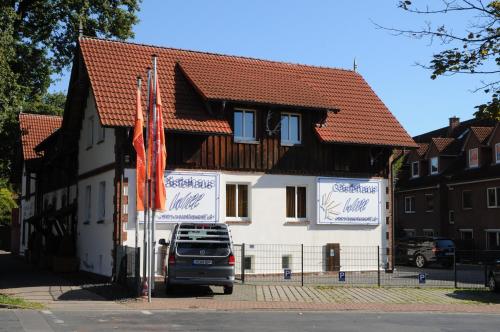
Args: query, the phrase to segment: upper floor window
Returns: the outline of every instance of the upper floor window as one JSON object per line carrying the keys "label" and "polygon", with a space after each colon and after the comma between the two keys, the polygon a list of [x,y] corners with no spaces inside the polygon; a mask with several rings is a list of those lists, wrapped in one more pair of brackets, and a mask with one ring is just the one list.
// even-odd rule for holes
{"label": "upper floor window", "polygon": [[103,142],[105,138],[105,129],[98,120],[97,122],[96,120],[97,130],[97,143]]}
{"label": "upper floor window", "polygon": [[91,217],[92,206],[91,203],[91,186],[89,185],[88,184],[85,188],[85,194],[84,199],[85,199],[84,203],[85,209],[85,214],[84,223],[90,223]]}
{"label": "upper floor window", "polygon": [[87,119],[87,142],[86,147],[89,148],[93,146],[94,142],[94,117],[92,116]]}
{"label": "upper floor window", "polygon": [[407,196],[403,199],[405,199],[405,213],[415,213],[415,196]]}
{"label": "upper floor window", "polygon": [[411,171],[412,177],[418,177],[419,175],[419,162],[417,161],[413,162],[412,161],[411,167]]}
{"label": "upper floor window", "polygon": [[439,170],[438,165],[438,157],[434,157],[430,159],[430,174],[435,175],[433,174],[437,174]]}
{"label": "upper floor window", "polygon": [[426,194],[425,196],[426,208],[426,212],[433,212],[434,210],[434,195],[432,194]]}
{"label": "upper floor window", "polygon": [[299,114],[287,113],[281,113],[281,144],[286,145],[301,144],[301,117]]}
{"label": "upper floor window", "polygon": [[227,218],[239,220],[248,218],[248,184],[226,184],[226,216]]}
{"label": "upper floor window", "polygon": [[487,200],[488,208],[499,208],[500,206],[500,187],[496,187],[492,188],[488,188],[487,191]]}
{"label": "upper floor window", "polygon": [[465,190],[463,191],[462,192],[462,208],[465,209],[472,209],[472,191],[470,190]]}
{"label": "upper floor window", "polygon": [[255,115],[255,111],[249,110],[235,110],[234,115],[234,137],[236,141],[256,141]]}
{"label": "upper floor window", "polygon": [[478,162],[478,148],[468,149],[468,164],[470,168],[473,168],[478,167],[479,163]]}
{"label": "upper floor window", "polygon": [[496,163],[500,163],[500,143],[496,143],[495,146],[495,161]]}
{"label": "upper floor window", "polygon": [[99,198],[98,203],[98,211],[97,209],[98,217],[98,222],[103,222],[105,218],[105,209],[106,197],[105,193],[106,189],[106,183],[107,182],[103,181],[99,183],[99,187],[98,198]]}
{"label": "upper floor window", "polygon": [[306,187],[286,186],[286,218],[295,219],[306,219]]}

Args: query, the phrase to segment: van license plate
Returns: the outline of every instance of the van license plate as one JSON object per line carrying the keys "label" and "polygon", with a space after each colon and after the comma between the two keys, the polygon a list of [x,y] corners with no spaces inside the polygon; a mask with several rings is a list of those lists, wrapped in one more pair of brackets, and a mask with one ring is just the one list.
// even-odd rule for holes
{"label": "van license plate", "polygon": [[212,260],[193,260],[193,264],[196,265],[211,265],[213,263]]}

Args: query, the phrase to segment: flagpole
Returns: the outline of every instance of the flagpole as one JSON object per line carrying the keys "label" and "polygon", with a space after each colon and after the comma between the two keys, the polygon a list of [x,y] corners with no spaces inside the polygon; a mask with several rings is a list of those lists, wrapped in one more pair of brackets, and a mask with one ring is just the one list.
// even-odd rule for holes
{"label": "flagpole", "polygon": [[[158,151],[159,147],[157,140],[158,140],[157,133],[156,133],[158,124],[157,121],[158,120],[156,107],[157,99],[157,56],[153,53],[153,78],[152,82],[153,88],[153,138],[153,155],[152,153],[153,162],[152,166],[153,172],[153,179],[156,179]],[[151,274],[152,278],[150,284],[153,291],[155,287],[155,276],[156,256],[155,258],[156,243],[155,230],[156,232],[155,216],[156,206],[155,202],[156,198],[156,186],[159,184],[154,181],[153,180],[152,201],[153,208],[152,213],[151,241],[152,246],[151,249],[152,262],[151,260]]]}
{"label": "flagpole", "polygon": [[[149,175],[148,160],[148,148],[149,126],[149,109],[150,89],[151,71],[149,67],[147,70],[147,93],[146,100],[147,98],[146,109],[146,125],[145,146],[146,156],[145,161],[146,175],[147,173],[145,184],[145,194],[144,199],[145,203],[144,210],[143,242],[143,283],[146,282],[149,269],[148,270],[149,256],[149,248],[148,244],[149,240],[149,226],[148,228],[149,220],[149,207],[150,203],[149,194],[150,193],[149,189],[150,185],[149,181],[150,177]],[[149,288],[148,284],[148,301],[150,301]],[[144,290],[144,284],[143,287]]]}
{"label": "flagpole", "polygon": [[[138,213],[136,216],[135,235],[135,247],[137,251],[138,246],[139,228],[139,222]],[[138,76],[137,79],[137,88],[140,95],[140,91],[141,93],[142,80],[140,76]],[[137,187],[136,192],[141,189]],[[136,178],[138,175],[139,174],[136,174]],[[138,197],[136,197],[136,199],[137,201]],[[137,166],[136,164],[136,168],[137,170]],[[136,202],[136,206],[137,206],[137,202]],[[137,184],[137,181],[136,182]]]}

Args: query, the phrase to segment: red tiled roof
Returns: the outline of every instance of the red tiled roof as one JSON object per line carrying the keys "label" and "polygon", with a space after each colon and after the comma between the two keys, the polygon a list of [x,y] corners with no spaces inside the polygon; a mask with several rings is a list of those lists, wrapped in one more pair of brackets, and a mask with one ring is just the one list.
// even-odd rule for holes
{"label": "red tiled roof", "polygon": [[285,63],[255,59],[142,45],[82,37],[79,43],[90,79],[102,125],[108,126],[132,126],[134,120],[136,75],[144,76],[145,68],[151,65],[151,54],[158,54],[158,70],[164,106],[165,129],[200,132],[233,133],[227,120],[214,118],[205,111],[202,98],[294,106],[300,108],[339,109],[338,114],[329,111],[325,126],[316,129],[318,135],[323,141],[408,147],[417,147],[412,139],[360,75],[353,71]]}
{"label": "red tiled roof", "polygon": [[429,144],[427,143],[417,143],[419,147],[418,148],[416,151],[416,152],[419,157],[423,157],[427,152],[429,147]]}
{"label": "red tiled roof", "polygon": [[439,153],[450,154],[450,155],[455,154],[459,151],[460,145],[459,147],[460,141],[456,140],[453,138],[432,138],[432,142],[436,147]]}
{"label": "red tiled roof", "polygon": [[484,144],[487,140],[492,132],[494,128],[495,127],[470,127],[471,132],[477,137],[480,143],[480,144]]}
{"label": "red tiled roof", "polygon": [[35,153],[35,147],[54,132],[61,127],[62,117],[58,116],[41,115],[37,114],[21,113],[20,112],[19,119],[23,152],[23,159],[27,160],[41,157]]}

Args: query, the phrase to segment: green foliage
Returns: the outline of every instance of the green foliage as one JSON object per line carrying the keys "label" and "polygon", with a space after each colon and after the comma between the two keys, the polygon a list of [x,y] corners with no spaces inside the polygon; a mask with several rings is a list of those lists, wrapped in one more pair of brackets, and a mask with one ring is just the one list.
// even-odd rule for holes
{"label": "green foliage", "polygon": [[0,180],[0,224],[6,224],[11,222],[11,210],[17,206],[14,196],[15,195],[12,190],[8,183],[4,180]]}
{"label": "green foliage", "polygon": [[0,293],[0,308],[7,307],[7,308],[24,309],[28,309],[39,310],[44,308],[43,304],[37,302],[33,302],[27,301],[21,298],[14,297]]}
{"label": "green foliage", "polygon": [[479,118],[489,118],[500,120],[500,106],[499,102],[500,86],[499,76],[500,72],[500,1],[494,0],[485,3],[481,0],[451,0],[434,1],[423,9],[419,9],[415,1],[404,0],[399,2],[399,7],[408,12],[428,16],[450,15],[454,13],[459,13],[464,16],[468,15],[468,20],[463,20],[463,26],[456,27],[443,25],[434,26],[428,21],[425,27],[419,30],[410,30],[388,29],[399,34],[407,35],[412,38],[429,38],[431,42],[438,39],[446,49],[434,55],[429,65],[423,67],[432,70],[431,79],[446,75],[463,74],[487,76],[494,77],[490,80],[481,81],[481,86],[473,91],[482,91],[490,96],[490,101],[477,106],[475,115]]}

